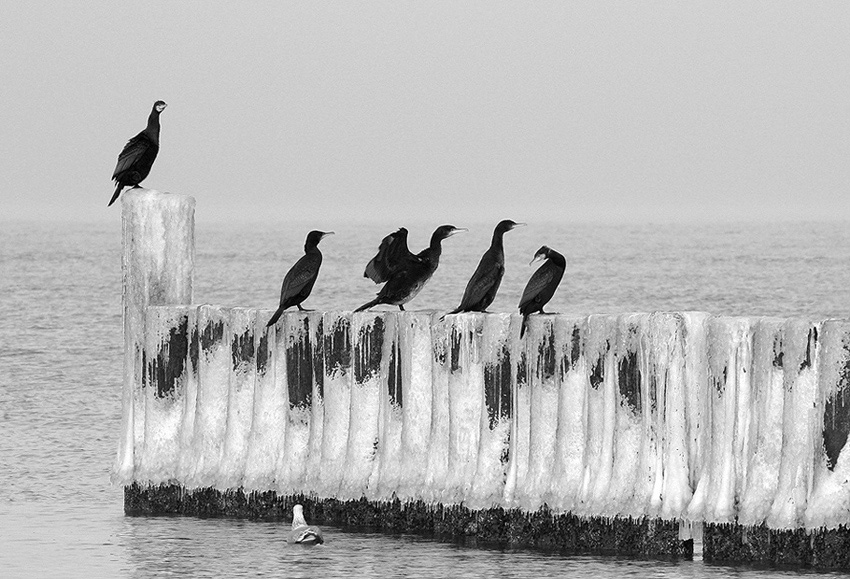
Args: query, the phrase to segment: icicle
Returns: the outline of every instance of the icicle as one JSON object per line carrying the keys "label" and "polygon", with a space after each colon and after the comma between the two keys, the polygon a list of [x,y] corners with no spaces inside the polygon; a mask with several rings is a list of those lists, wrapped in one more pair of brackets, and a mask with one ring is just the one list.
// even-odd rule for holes
{"label": "icicle", "polygon": [[850,462],[847,443],[850,430],[850,320],[830,320],[823,323],[819,337],[820,345],[820,364],[816,414],[813,421],[814,449],[812,488],[807,504],[804,521],[807,528],[824,527],[828,529],[835,529],[842,525],[846,526],[850,520]]}
{"label": "icicle", "polygon": [[517,316],[511,319],[509,355],[512,391],[509,456],[507,473],[503,495],[503,504],[507,507],[514,507],[522,495],[528,468],[530,437],[530,391],[528,383],[528,371],[526,341],[519,339],[521,318]]}
{"label": "icicle", "polygon": [[432,388],[433,358],[432,353],[431,314],[418,312],[407,312],[398,315],[399,341],[401,372],[401,406],[403,422],[400,463],[400,476],[396,495],[402,500],[415,500],[420,498],[425,490],[423,486],[427,471],[427,458],[429,453],[432,415]]}
{"label": "icicle", "polygon": [[283,381],[277,381],[274,360],[276,331],[275,327],[266,327],[267,320],[271,317],[273,310],[261,310],[256,313],[254,328],[256,359],[255,387],[253,413],[243,485],[246,490],[267,490],[273,488],[277,460],[283,443],[283,425],[286,419],[286,395]]}
{"label": "icicle", "polygon": [[494,314],[484,317],[481,351],[481,356],[484,369],[483,382],[483,409],[480,413],[479,432],[479,444],[474,477],[466,505],[473,509],[488,508],[500,503],[503,495],[510,440],[511,408],[511,364],[508,344],[512,337],[511,330],[512,318],[510,314]]}
{"label": "icicle", "polygon": [[689,484],[689,471],[686,399],[686,379],[684,323],[682,317],[676,314],[654,314],[652,318],[654,331],[661,334],[659,340],[665,345],[657,362],[658,382],[664,389],[662,413],[663,426],[660,430],[663,434],[662,470],[663,480],[660,498],[662,505],[660,512],[661,517],[666,520],[673,520],[681,517],[692,497],[692,490]]}
{"label": "icicle", "polygon": [[403,425],[404,385],[400,347],[400,333],[399,324],[403,324],[400,312],[394,315],[388,315],[384,318],[385,324],[380,375],[382,379],[379,394],[379,445],[377,450],[374,492],[372,496],[375,500],[384,501],[390,500],[397,491],[400,477],[401,445]]}
{"label": "icicle", "polygon": [[324,418],[325,408],[324,399],[323,316],[322,312],[310,311],[297,314],[306,319],[308,338],[304,346],[304,358],[308,360],[309,374],[309,384],[311,388],[310,423],[308,445],[308,451],[304,468],[304,481],[303,490],[312,495],[322,486],[321,475],[321,467],[324,430]]}
{"label": "icicle", "polygon": [[558,395],[558,426],[552,477],[547,503],[555,510],[566,512],[574,510],[580,493],[585,464],[586,444],[586,416],[585,409],[587,393],[590,387],[588,378],[589,370],[584,347],[587,331],[586,318],[569,318],[558,316],[555,323],[556,347],[560,346],[558,357],[559,390]]}
{"label": "icicle", "polygon": [[195,459],[194,468],[188,482],[188,487],[208,487],[215,485],[223,447],[227,422],[227,408],[229,385],[229,377],[232,366],[231,359],[231,335],[229,327],[229,310],[219,307],[203,305],[198,308],[197,319],[197,326],[199,346],[197,371],[199,387],[197,392],[193,442]]}
{"label": "icicle", "polygon": [[[710,395],[707,341],[707,323],[709,315],[702,312],[686,312],[682,314],[684,327],[685,387],[685,409],[687,422],[689,485],[692,490],[696,490],[711,457],[710,448]],[[688,510],[692,507],[689,503]]]}
{"label": "icicle", "polygon": [[135,477],[137,481],[155,483],[176,479],[180,448],[180,433],[185,405],[189,342],[189,306],[176,307],[149,307],[146,312],[144,363],[143,393],[144,399],[144,429]]}
{"label": "icicle", "polygon": [[781,464],[777,489],[770,511],[766,521],[769,527],[779,529],[794,529],[802,526],[807,502],[814,458],[813,427],[820,419],[815,412],[817,395],[819,339],[820,329],[818,325],[805,320],[787,320],[783,328],[783,361],[785,394],[784,399],[783,440]]}
{"label": "icicle", "polygon": [[324,357],[323,400],[323,431],[321,452],[320,481],[316,487],[317,495],[325,497],[334,497],[338,495],[344,472],[349,428],[353,372],[352,365],[352,346],[350,338],[351,322],[351,314],[339,312],[326,312],[323,317],[323,353]]}
{"label": "icicle", "polygon": [[250,433],[253,415],[256,362],[255,338],[254,334],[256,311],[243,308],[233,308],[231,312],[230,324],[231,338],[231,362],[230,381],[228,399],[227,424],[222,457],[217,478],[217,489],[234,489],[241,486],[248,452],[248,437]]}
{"label": "icicle", "polygon": [[449,390],[449,443],[448,474],[443,499],[445,504],[457,504],[463,502],[469,495],[475,475],[480,434],[481,416],[484,405],[483,393],[484,371],[481,355],[481,337],[485,315],[478,313],[468,313],[453,316],[445,321],[452,326],[450,337],[450,370],[448,382]]}
{"label": "icicle", "polygon": [[738,520],[740,524],[754,526],[762,524],[767,516],[778,485],[783,437],[783,411],[784,407],[782,329],[783,321],[778,319],[761,319],[753,329],[753,363],[751,413],[749,436],[749,451],[746,457],[748,466],[746,479],[742,495]]}
{"label": "icicle", "polygon": [[654,448],[656,435],[653,425],[647,422],[649,398],[647,394],[654,378],[649,372],[647,348],[643,343],[647,341],[649,314],[632,314],[618,317],[616,337],[613,342],[616,388],[613,444],[614,444],[611,478],[607,492],[601,502],[600,514],[611,516],[619,514],[637,517],[645,515],[654,484],[655,454]]}
{"label": "icicle", "polygon": [[708,522],[728,522],[734,519],[737,481],[736,462],[736,425],[738,418],[738,388],[743,378],[750,371],[751,359],[751,338],[749,321],[745,319],[725,318],[711,318],[708,322],[709,407],[710,421],[706,426],[709,431],[709,447],[703,450],[710,454],[687,513],[687,517],[692,520],[704,520]]}
{"label": "icicle", "polygon": [[286,373],[276,375],[276,380],[282,380],[286,383],[288,408],[286,414],[284,446],[282,454],[279,458],[276,476],[276,484],[278,492],[288,494],[304,491],[310,445],[310,436],[313,413],[314,377],[312,335],[310,328],[310,318],[303,314],[286,312],[277,324],[280,328],[276,338],[278,356],[286,357]]}
{"label": "icicle", "polygon": [[556,436],[558,425],[558,397],[559,393],[557,352],[561,349],[555,339],[554,318],[547,316],[531,316],[528,321],[528,327],[526,335],[528,370],[528,386],[530,398],[529,459],[528,470],[521,493],[515,499],[524,510],[535,511],[543,505],[543,495],[548,492],[550,486],[551,470],[555,457]]}
{"label": "icicle", "polygon": [[347,447],[345,470],[342,481],[339,498],[343,500],[359,499],[364,496],[371,499],[375,491],[372,479],[378,447],[380,443],[378,426],[380,397],[380,389],[383,382],[381,374],[385,322],[384,313],[365,312],[352,314],[351,333],[354,373],[351,390],[349,436]]}
{"label": "icicle", "polygon": [[195,424],[197,412],[197,399],[199,384],[199,377],[198,373],[200,346],[200,337],[197,324],[198,318],[198,307],[191,307],[187,313],[187,325],[188,353],[185,371],[183,415],[178,442],[179,452],[176,479],[179,483],[184,484],[191,478],[195,468],[194,438],[196,429]]}
{"label": "icicle", "polygon": [[423,500],[442,504],[448,474],[449,432],[450,415],[449,410],[449,376],[451,369],[450,337],[452,325],[448,321],[440,323],[436,314],[430,319],[431,331],[432,362],[431,385],[431,414],[427,460],[427,466],[422,493]]}
{"label": "icicle", "polygon": [[582,490],[582,505],[576,510],[581,514],[593,514],[604,512],[606,496],[612,473],[617,401],[617,379],[615,367],[614,350],[616,346],[618,320],[616,316],[593,315],[588,318],[588,345],[586,353],[590,368],[590,387],[587,397],[587,460],[585,466],[585,479]]}

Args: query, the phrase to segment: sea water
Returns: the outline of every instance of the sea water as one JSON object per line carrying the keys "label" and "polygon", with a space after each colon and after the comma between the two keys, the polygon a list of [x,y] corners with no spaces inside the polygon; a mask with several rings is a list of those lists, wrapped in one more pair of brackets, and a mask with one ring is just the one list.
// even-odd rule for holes
{"label": "sea water", "polygon": [[[701,561],[672,563],[645,562],[611,557],[574,557],[433,541],[418,537],[359,533],[326,528],[327,544],[310,549],[285,545],[286,523],[174,517],[124,517],[121,490],[108,482],[118,445],[122,354],[120,218],[110,225],[0,223],[0,577],[160,577],[180,575],[206,576],[367,577],[457,577],[502,576],[653,577],[776,576],[795,572],[704,565]],[[567,256],[567,272],[547,311],[571,314],[698,310],[714,314],[822,318],[850,316],[850,228],[844,223],[662,225],[607,225],[530,223],[505,235],[507,273],[491,311],[514,311],[532,268],[527,265],[540,245],[549,245]],[[424,249],[437,223],[418,225],[390,222],[355,225],[329,222],[240,225],[207,224],[198,219],[196,246],[195,303],[271,308],[277,305],[282,277],[303,251],[304,237],[311,228],[337,231],[320,245],[326,259],[312,296],[303,305],[315,309],[352,309],[371,299],[378,288],[362,272],[384,235],[406,224],[412,251]],[[466,283],[490,240],[494,223],[457,223],[470,231],[445,240],[440,269],[407,309],[450,310],[459,303]]]}

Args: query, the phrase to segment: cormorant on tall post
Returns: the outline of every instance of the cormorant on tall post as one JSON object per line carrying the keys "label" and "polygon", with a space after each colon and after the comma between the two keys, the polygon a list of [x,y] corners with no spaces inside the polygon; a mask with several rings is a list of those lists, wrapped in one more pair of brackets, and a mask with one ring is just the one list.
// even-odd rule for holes
{"label": "cormorant on tall post", "polygon": [[445,315],[463,312],[485,312],[487,307],[491,305],[496,295],[505,271],[504,260],[503,235],[516,227],[526,225],[522,223],[517,223],[511,220],[503,220],[495,227],[490,247],[483,255],[476,269],[468,283],[459,306]]}
{"label": "cormorant on tall post", "polygon": [[280,302],[279,307],[267,324],[267,327],[276,323],[284,311],[295,304],[300,311],[307,311],[300,305],[310,294],[317,278],[322,261],[322,255],[318,247],[319,242],[326,236],[333,234],[335,232],[325,232],[314,230],[307,235],[304,247],[305,254],[292,266],[285,276],[282,284]]}
{"label": "cormorant on tall post", "polygon": [[[467,229],[457,228],[451,225],[442,225],[436,229],[432,235],[430,245],[419,253],[398,261],[392,261],[386,269],[388,275],[386,284],[382,288],[375,299],[359,307],[354,311],[361,311],[379,304],[398,305],[400,311],[404,311],[404,304],[413,299],[421,290],[437,269],[442,249],[441,244],[442,240]],[[403,231],[402,237],[406,250],[406,235],[407,231],[402,229],[382,240],[381,248],[385,247],[387,239]],[[370,277],[370,267],[381,255],[380,249],[378,255],[367,265],[366,276]],[[404,256],[403,252],[396,251]]]}
{"label": "cormorant on tall post", "polygon": [[526,286],[519,303],[519,310],[523,317],[521,328],[520,337],[524,335],[528,316],[532,313],[537,312],[544,313],[543,308],[553,296],[563,276],[565,269],[565,259],[562,254],[544,245],[535,254],[529,265],[541,260],[545,262],[533,273]]}
{"label": "cormorant on tall post", "polygon": [[395,273],[403,268],[418,263],[423,260],[411,252],[408,247],[408,230],[403,227],[388,235],[382,240],[378,252],[367,265],[363,275],[373,280],[376,284],[386,282]]}
{"label": "cormorant on tall post", "polygon": [[124,187],[131,186],[135,188],[148,176],[159,149],[160,121],[160,115],[167,105],[164,101],[158,100],[154,104],[148,119],[147,127],[127,142],[119,156],[112,178],[116,185],[115,191],[107,206],[111,206],[116,200]]}

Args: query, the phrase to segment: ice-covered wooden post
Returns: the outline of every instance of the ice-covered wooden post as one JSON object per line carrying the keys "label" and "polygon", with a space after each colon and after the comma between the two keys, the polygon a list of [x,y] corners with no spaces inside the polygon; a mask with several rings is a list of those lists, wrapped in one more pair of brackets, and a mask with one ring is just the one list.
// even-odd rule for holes
{"label": "ice-covered wooden post", "polygon": [[194,198],[184,195],[163,193],[144,189],[134,189],[124,193],[122,205],[123,255],[123,302],[124,350],[122,434],[114,474],[115,483],[124,484],[133,480],[135,459],[134,454],[134,429],[143,423],[134,419],[134,386],[142,380],[141,354],[145,345],[145,308],[150,305],[188,305],[192,303],[194,259]]}

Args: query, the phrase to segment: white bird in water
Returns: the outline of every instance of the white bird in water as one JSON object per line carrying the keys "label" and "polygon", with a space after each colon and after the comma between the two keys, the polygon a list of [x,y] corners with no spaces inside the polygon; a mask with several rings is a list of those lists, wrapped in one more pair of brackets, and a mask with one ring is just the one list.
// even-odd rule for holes
{"label": "white bird in water", "polygon": [[293,508],[293,515],[292,526],[287,538],[287,543],[316,544],[320,544],[324,542],[322,532],[320,528],[312,525],[308,525],[303,515],[303,506],[297,503]]}

